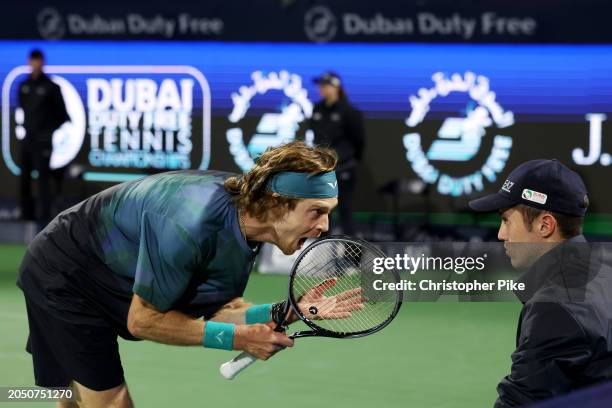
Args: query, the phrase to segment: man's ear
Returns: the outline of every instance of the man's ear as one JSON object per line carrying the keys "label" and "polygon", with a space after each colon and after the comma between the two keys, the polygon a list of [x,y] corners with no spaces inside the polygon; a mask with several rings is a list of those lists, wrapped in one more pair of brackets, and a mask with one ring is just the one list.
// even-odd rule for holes
{"label": "man's ear", "polygon": [[557,220],[549,213],[545,213],[540,216],[538,221],[536,221],[539,225],[538,232],[542,238],[548,238],[554,234],[557,229]]}

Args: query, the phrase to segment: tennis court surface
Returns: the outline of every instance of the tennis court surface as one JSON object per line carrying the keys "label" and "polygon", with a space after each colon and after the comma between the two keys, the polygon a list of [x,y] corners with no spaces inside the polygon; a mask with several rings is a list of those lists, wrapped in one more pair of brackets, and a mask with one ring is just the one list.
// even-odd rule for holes
{"label": "tennis court surface", "polygon": [[[508,372],[519,310],[518,303],[470,303],[443,302],[437,303],[405,303],[398,316],[386,330],[369,337],[354,340],[298,339],[293,349],[282,352],[267,362],[259,362],[233,381],[224,380],[218,373],[219,365],[234,356],[236,352],[175,347],[146,342],[120,341],[121,356],[129,388],[135,403],[138,407],[199,406],[248,407],[252,408],[288,405],[297,408],[323,404],[327,406],[356,408],[365,407],[471,408],[492,406],[496,396],[495,388],[499,380]],[[29,386],[34,383],[30,356],[24,349],[28,331],[23,296],[14,283],[24,246],[2,245],[0,251],[0,386]],[[286,296],[287,277],[253,273],[245,295],[248,300],[260,303],[278,300]],[[1,403],[2,407],[24,407],[29,403]],[[51,403],[35,403],[36,407],[55,406]]]}

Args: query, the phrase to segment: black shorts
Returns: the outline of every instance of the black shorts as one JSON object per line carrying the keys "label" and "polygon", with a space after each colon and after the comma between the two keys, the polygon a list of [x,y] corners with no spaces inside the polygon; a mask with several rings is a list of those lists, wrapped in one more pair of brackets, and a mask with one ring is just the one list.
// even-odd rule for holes
{"label": "black shorts", "polygon": [[98,391],[108,390],[124,383],[124,375],[119,353],[116,331],[110,326],[92,325],[71,321],[69,315],[64,319],[51,314],[43,308],[29,300],[26,295],[26,303],[30,334],[27,341],[26,350],[32,354],[35,380],[36,385],[43,387],[59,387],[68,386],[72,379],[88,388]]}

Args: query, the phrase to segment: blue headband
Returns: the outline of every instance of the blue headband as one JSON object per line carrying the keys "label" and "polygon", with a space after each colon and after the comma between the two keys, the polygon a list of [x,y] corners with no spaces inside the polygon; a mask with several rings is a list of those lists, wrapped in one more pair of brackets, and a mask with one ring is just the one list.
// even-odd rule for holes
{"label": "blue headband", "polygon": [[317,175],[313,175],[303,172],[283,172],[273,175],[268,182],[267,187],[269,191],[277,193],[284,196],[299,198],[333,198],[338,196],[338,189],[335,171],[331,171]]}

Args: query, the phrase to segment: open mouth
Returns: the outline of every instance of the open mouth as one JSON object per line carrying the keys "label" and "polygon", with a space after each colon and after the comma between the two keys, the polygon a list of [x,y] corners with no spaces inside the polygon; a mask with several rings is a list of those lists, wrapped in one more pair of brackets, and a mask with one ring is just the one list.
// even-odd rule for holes
{"label": "open mouth", "polygon": [[307,237],[303,237],[298,240],[298,248],[301,248],[303,246],[307,239]]}

